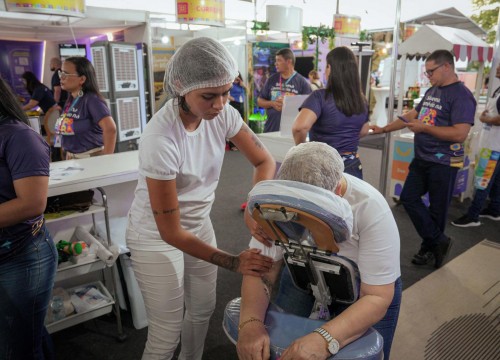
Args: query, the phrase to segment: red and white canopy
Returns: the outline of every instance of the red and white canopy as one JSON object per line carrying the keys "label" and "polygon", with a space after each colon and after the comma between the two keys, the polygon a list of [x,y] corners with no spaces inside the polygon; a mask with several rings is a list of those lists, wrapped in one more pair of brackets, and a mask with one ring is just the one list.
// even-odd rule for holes
{"label": "red and white canopy", "polygon": [[406,55],[409,59],[414,57],[421,58],[426,57],[435,50],[444,49],[452,51],[457,59],[483,62],[486,61],[491,62],[493,57],[493,48],[474,34],[466,30],[434,25],[425,25],[413,35],[401,44],[398,50],[399,55]]}

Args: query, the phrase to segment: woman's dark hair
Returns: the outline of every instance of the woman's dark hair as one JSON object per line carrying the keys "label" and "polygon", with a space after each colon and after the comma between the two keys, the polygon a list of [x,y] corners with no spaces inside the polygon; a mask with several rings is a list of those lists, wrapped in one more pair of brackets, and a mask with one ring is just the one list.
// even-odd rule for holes
{"label": "woman's dark hair", "polygon": [[86,79],[82,87],[83,92],[87,93],[93,93],[97,94],[100,98],[104,99],[100,93],[94,68],[91,62],[87,58],[79,56],[65,58],[65,62],[69,62],[75,65],[76,71],[80,77],[85,75]]}
{"label": "woman's dark hair", "polygon": [[32,95],[34,90],[37,86],[42,85],[41,83],[38,79],[35,74],[29,71],[25,71],[21,76],[26,82],[26,89],[30,95]]}
{"label": "woman's dark hair", "polygon": [[351,116],[355,114],[361,114],[367,110],[367,103],[364,94],[362,93],[357,60],[353,52],[348,47],[337,47],[329,52],[326,57],[327,63],[330,67],[330,73],[327,82],[325,98],[332,95],[337,107],[343,113],[347,116]]}
{"label": "woman's dark hair", "polygon": [[0,77],[0,94],[3,94],[0,98],[0,124],[8,119],[15,119],[24,123],[29,124],[27,116],[23,110],[18,99],[14,94],[10,87],[3,78]]}

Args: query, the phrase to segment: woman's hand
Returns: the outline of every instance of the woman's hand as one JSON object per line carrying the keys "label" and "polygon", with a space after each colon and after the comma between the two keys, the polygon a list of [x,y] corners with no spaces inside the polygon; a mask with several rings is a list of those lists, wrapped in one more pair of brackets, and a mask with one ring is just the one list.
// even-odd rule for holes
{"label": "woman's hand", "polygon": [[294,341],[284,352],[281,356],[279,360],[323,360],[328,359],[331,355],[327,349],[326,343],[324,339],[319,334],[315,333],[311,333]]}
{"label": "woman's hand", "polygon": [[268,360],[270,357],[270,341],[269,336],[263,324],[257,321],[248,322],[239,332],[237,346],[238,359],[243,360]]}
{"label": "woman's hand", "polygon": [[372,130],[372,134],[379,134],[383,133],[383,128],[380,127],[376,125],[370,125],[369,128],[369,130]]}
{"label": "woman's hand", "polygon": [[249,212],[245,209],[244,219],[247,226],[252,236],[257,240],[263,244],[268,247],[272,247],[272,240],[269,236],[263,229],[251,216]]}
{"label": "woman's hand", "polygon": [[248,249],[241,252],[238,256],[238,266],[236,271],[244,275],[256,276],[260,277],[263,273],[267,273],[272,267],[273,263],[273,259],[267,256],[261,255],[261,249]]}

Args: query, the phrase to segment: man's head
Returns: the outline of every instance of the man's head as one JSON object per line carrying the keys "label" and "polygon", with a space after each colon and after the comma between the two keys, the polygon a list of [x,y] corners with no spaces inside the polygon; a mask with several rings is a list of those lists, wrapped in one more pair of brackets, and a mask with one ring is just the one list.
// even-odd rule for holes
{"label": "man's head", "polygon": [[281,74],[287,74],[293,72],[295,64],[295,57],[291,49],[287,48],[283,48],[278,51],[275,56],[275,61],[276,71]]}
{"label": "man's head", "polygon": [[55,71],[61,69],[62,62],[61,62],[60,58],[56,57],[55,57],[50,60],[50,69],[51,71]]}
{"label": "man's head", "polygon": [[434,86],[444,86],[456,81],[456,77],[454,65],[454,60],[453,55],[450,51],[446,50],[436,50],[426,59],[425,66],[425,74],[429,79],[430,83]]}
{"label": "man's head", "polygon": [[287,153],[278,173],[278,179],[283,180],[288,180],[301,182],[320,187],[333,192],[337,192],[344,169],[344,164],[342,159],[338,152],[332,147],[324,143],[316,142],[309,142],[300,144],[291,148]]}

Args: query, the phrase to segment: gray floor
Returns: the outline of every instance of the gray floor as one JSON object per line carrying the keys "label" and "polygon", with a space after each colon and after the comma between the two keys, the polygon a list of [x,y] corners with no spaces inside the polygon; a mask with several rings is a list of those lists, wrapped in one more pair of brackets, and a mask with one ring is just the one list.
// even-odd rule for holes
{"label": "gray floor", "polygon": [[[85,360],[140,359],[147,336],[147,329],[136,330],[133,326],[130,313],[122,311],[123,324],[128,338],[121,343],[116,340],[116,327],[113,315],[101,317],[59,332],[52,335],[56,349],[57,359]],[[240,205],[244,200],[251,186],[252,169],[239,152],[227,152],[213,209],[211,215],[220,248],[233,253],[238,253],[246,247],[249,239],[248,232],[244,225]],[[229,300],[239,296],[241,276],[222,269],[219,272],[217,295],[217,307],[211,321],[205,347],[204,360],[212,360],[237,359],[235,348],[226,337],[221,326],[224,307]],[[433,271],[432,267],[416,267],[409,262],[418,248],[420,240],[402,206],[392,205],[393,213],[398,224],[401,238],[401,266],[403,286],[407,288]],[[485,238],[500,243],[500,223],[486,219],[480,227],[462,229],[449,225],[447,232],[454,240],[449,259],[454,258]],[[453,200],[448,219],[452,220],[461,215],[467,207],[468,201],[461,203]]]}

